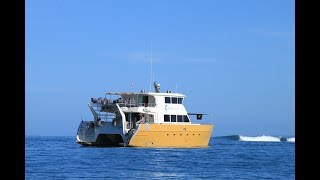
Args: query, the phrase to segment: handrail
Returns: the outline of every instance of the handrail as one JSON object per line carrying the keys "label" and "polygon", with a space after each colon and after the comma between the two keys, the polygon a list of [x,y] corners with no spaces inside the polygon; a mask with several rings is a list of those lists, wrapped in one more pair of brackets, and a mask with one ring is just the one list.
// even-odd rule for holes
{"label": "handrail", "polygon": [[88,105],[94,116],[94,120],[96,121],[98,117],[98,115],[89,102]]}
{"label": "handrail", "polygon": [[126,122],[125,116],[123,112],[118,104],[116,104],[119,112],[120,112],[120,114],[122,118],[122,122],[123,134],[125,134],[127,133],[126,130],[125,124],[126,126],[125,122]]}
{"label": "handrail", "polygon": [[154,103],[139,103],[139,107],[154,107],[157,105]]}
{"label": "handrail", "polygon": [[156,105],[156,103],[138,103],[134,100],[123,100],[125,99],[112,100],[114,101],[107,99],[106,100],[101,102],[95,103],[94,102],[92,107],[96,107],[98,108],[108,104],[117,104],[121,107],[155,107]]}
{"label": "handrail", "polygon": [[118,106],[125,107],[155,107],[156,105],[156,103],[137,103],[139,104],[133,103],[123,103],[119,102],[121,103],[116,103],[120,105]]}

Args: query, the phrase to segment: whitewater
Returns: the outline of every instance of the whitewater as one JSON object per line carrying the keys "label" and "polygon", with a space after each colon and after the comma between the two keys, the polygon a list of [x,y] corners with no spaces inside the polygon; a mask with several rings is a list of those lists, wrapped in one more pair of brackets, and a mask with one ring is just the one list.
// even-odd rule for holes
{"label": "whitewater", "polygon": [[289,142],[295,142],[295,137],[290,137],[274,136],[263,135],[261,136],[245,136],[239,135],[239,140],[242,141],[260,142],[286,142],[284,141]]}

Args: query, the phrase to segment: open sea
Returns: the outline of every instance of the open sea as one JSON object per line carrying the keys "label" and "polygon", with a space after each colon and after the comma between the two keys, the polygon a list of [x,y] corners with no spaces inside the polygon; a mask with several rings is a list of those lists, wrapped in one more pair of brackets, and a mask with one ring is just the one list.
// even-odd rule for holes
{"label": "open sea", "polygon": [[85,147],[76,143],[76,137],[56,137],[34,136],[26,136],[25,175],[25,179],[132,179],[240,179],[295,179],[295,137],[266,136],[250,137],[246,136],[232,135],[233,136],[211,137],[208,148],[152,148],[106,147]]}

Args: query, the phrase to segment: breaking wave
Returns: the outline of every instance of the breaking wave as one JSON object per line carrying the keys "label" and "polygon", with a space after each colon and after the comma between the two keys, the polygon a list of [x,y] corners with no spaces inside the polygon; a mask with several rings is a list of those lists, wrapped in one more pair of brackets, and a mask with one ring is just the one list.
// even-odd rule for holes
{"label": "breaking wave", "polygon": [[295,138],[293,137],[291,138],[287,138],[287,141],[290,142],[295,142]]}
{"label": "breaking wave", "polygon": [[251,136],[240,136],[240,141],[247,141],[262,142],[281,142],[281,138],[271,136],[267,136],[263,135],[264,136],[249,137]]}
{"label": "breaking wave", "polygon": [[273,136],[264,135],[260,136],[248,136],[236,135],[232,135],[230,136],[224,136],[221,138],[225,138],[231,140],[243,141],[258,142],[295,142],[295,137],[291,137]]}

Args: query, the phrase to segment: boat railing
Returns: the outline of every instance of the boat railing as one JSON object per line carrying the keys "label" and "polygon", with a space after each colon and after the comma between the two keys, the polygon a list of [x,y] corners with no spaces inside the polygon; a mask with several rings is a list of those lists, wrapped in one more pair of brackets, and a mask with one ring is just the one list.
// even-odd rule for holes
{"label": "boat railing", "polygon": [[126,129],[132,129],[133,127],[133,122],[126,122]]}
{"label": "boat railing", "polygon": [[121,107],[155,107],[156,105],[156,103],[137,103],[135,100],[131,99],[116,99],[118,100],[106,99],[107,98],[96,101],[98,102],[92,103],[93,108],[94,107],[102,109],[101,108],[101,107],[106,105],[117,104]]}
{"label": "boat railing", "polygon": [[97,120],[99,120],[107,122],[112,122],[112,120],[117,116],[114,113],[103,111],[101,109],[103,105],[100,103],[93,103],[90,105],[95,112],[96,116],[97,116]]}
{"label": "boat railing", "polygon": [[115,120],[116,116],[116,115],[109,113],[105,113],[107,114],[99,114],[98,116],[99,120],[106,122],[112,122],[114,118]]}
{"label": "boat railing", "polygon": [[139,103],[139,105],[138,103],[139,107],[154,107],[157,105],[154,103]]}
{"label": "boat railing", "polygon": [[118,103],[120,107],[154,107],[157,105],[154,103],[136,103],[135,100],[131,100],[125,101],[126,100],[122,101],[118,101],[117,103]]}
{"label": "boat railing", "polygon": [[[126,122],[126,129],[134,129],[132,128],[136,129],[137,129],[137,128],[140,124],[144,124],[147,122],[130,122],[126,121],[125,124]],[[148,123],[150,123],[149,121]]]}
{"label": "boat railing", "polygon": [[120,107],[124,107],[122,106],[129,107],[136,107],[136,103],[135,100],[127,100],[119,99],[121,100],[117,100],[116,103],[118,103]]}

